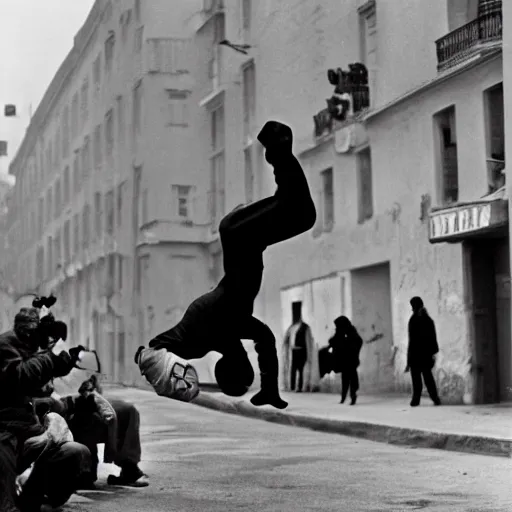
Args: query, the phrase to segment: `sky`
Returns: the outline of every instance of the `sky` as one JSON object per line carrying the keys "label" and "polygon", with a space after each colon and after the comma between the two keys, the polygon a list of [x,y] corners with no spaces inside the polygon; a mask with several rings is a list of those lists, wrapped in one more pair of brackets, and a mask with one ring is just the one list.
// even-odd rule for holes
{"label": "sky", "polygon": [[[9,163],[14,156],[22,140],[30,118],[30,110],[35,111],[47,88],[62,62],[73,45],[73,38],[84,22],[95,0],[0,0],[2,27],[0,31],[0,47],[3,51],[1,56],[0,79],[0,140],[8,140],[8,157],[0,157],[0,173],[7,173]],[[18,118],[4,118],[4,104],[15,104],[18,112]]]}

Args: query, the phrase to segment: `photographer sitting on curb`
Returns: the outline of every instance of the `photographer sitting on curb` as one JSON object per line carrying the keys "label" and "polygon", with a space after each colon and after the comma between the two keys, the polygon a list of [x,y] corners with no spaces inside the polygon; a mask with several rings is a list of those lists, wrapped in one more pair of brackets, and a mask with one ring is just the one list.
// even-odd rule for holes
{"label": "photographer sitting on curb", "polygon": [[[121,470],[120,477],[110,475],[107,480],[107,484],[134,487],[145,487],[149,485],[148,478],[138,466],[141,459],[140,424],[140,414],[134,405],[125,401],[116,399],[107,399],[102,396],[102,389],[95,374],[88,379],[82,382],[77,393],[61,397],[55,392],[53,385],[47,389],[47,398],[39,400],[39,407],[48,407],[52,411],[61,414],[67,421],[75,440],[88,448],[91,454],[91,463],[88,470],[80,479],[79,489],[94,489],[97,478],[97,470],[99,461],[97,444],[105,443],[103,462],[116,464]],[[59,388],[59,381],[54,384]]]}
{"label": "photographer sitting on curb", "polygon": [[[48,345],[54,328],[65,334],[65,324],[56,322],[51,317],[44,322],[40,321],[38,309],[23,307],[15,317],[13,330],[0,334],[0,510],[7,512],[28,512],[39,511],[45,502],[54,507],[64,505],[77,488],[77,483],[83,471],[90,463],[90,453],[86,446],[73,442],[63,442],[55,445],[31,443],[31,439],[38,437],[44,441],[45,428],[36,414],[33,399],[52,378],[68,375],[76,362],[68,352],[49,350]],[[19,497],[17,487],[17,476],[33,464],[39,471],[33,470],[24,484]]]}

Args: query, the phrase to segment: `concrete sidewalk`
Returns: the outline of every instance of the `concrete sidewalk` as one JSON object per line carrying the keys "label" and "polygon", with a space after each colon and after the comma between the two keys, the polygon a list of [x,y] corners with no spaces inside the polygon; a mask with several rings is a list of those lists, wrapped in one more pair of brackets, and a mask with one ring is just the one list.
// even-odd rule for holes
{"label": "concrete sidewalk", "polygon": [[428,398],[423,398],[421,406],[414,408],[409,407],[409,396],[360,396],[356,406],[339,404],[339,397],[335,394],[309,393],[282,393],[283,398],[290,403],[287,409],[280,411],[268,406],[256,408],[248,401],[253,393],[249,393],[246,397],[233,399],[217,392],[202,392],[193,404],[228,413],[241,415],[278,423],[394,444],[425,448],[432,448],[497,456],[512,457],[512,404],[487,406],[448,406],[434,407]]}

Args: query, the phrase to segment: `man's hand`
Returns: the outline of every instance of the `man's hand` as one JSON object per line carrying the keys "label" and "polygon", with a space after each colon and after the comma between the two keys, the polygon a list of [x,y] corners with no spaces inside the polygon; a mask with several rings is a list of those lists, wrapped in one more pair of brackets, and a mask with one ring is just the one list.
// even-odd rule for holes
{"label": "man's hand", "polygon": [[57,355],[56,356],[60,355],[63,351],[65,351],[67,347],[66,346],[65,342],[61,339],[59,339],[55,344],[52,349],[53,354]]}

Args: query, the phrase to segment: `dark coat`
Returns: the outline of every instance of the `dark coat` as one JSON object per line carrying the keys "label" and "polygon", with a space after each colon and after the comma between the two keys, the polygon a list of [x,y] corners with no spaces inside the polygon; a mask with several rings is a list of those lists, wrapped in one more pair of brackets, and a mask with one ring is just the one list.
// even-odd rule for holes
{"label": "dark coat", "polygon": [[425,309],[422,309],[418,312],[413,314],[409,320],[408,329],[409,341],[408,345],[407,364],[411,367],[428,367],[432,368],[433,364],[433,356],[439,352],[436,331],[434,322]]}
{"label": "dark coat", "polygon": [[334,336],[330,338],[329,343],[333,350],[333,355],[332,359],[333,363],[333,371],[337,373],[349,370],[356,369],[360,363],[359,355],[363,344],[363,340],[353,325],[348,332],[344,332],[337,329]]}
{"label": "dark coat", "polygon": [[35,412],[32,397],[39,396],[42,388],[52,379],[56,365],[60,364],[60,358],[49,351],[45,352],[36,352],[18,338],[14,331],[9,331],[0,335],[0,441],[14,436],[21,440],[43,433],[43,428]]}

